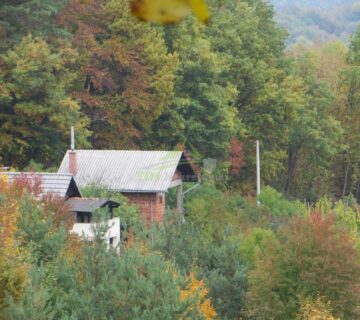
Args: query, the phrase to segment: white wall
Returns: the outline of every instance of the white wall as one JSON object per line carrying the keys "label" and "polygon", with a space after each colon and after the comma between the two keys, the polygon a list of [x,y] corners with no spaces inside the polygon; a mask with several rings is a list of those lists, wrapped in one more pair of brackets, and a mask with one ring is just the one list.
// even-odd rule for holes
{"label": "white wall", "polygon": [[[113,242],[112,246],[115,247],[119,244],[120,240],[120,218],[116,217],[118,218],[114,218],[107,221],[108,229],[104,237],[104,241],[109,244],[110,238],[113,238]],[[94,235],[94,229],[96,229],[96,224],[94,223],[75,223],[71,231],[73,233],[77,234],[78,236],[86,238],[86,239],[91,241],[93,239]]]}

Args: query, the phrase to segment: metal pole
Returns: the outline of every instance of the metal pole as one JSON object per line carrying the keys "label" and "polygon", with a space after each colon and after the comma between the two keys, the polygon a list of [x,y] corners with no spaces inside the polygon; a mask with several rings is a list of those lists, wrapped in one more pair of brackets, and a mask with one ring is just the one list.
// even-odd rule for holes
{"label": "metal pole", "polygon": [[[257,181],[257,196],[259,196],[261,191],[261,187],[260,180],[261,182],[260,175],[260,149],[259,142],[257,139],[256,144],[256,163]],[[259,202],[258,203],[259,205]]]}
{"label": "metal pole", "polygon": [[197,183],[197,184],[186,190],[185,192],[181,192],[181,203],[182,219],[182,223],[185,223],[185,217],[184,202],[185,194],[189,193],[190,192],[196,188],[202,185],[200,184],[202,183]]}

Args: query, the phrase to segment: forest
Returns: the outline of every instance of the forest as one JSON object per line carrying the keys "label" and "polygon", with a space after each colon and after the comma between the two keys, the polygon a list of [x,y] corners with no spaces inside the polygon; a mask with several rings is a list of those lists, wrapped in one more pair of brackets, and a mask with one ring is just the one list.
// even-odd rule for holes
{"label": "forest", "polygon": [[358,0],[329,0],[311,1],[303,0],[299,1],[283,0],[271,0],[270,2],[276,6],[276,20],[284,27],[288,30],[290,35],[286,43],[291,46],[299,42],[304,44],[311,45],[320,42],[332,40],[341,40],[347,43],[350,35],[355,31],[360,20],[360,8]]}
{"label": "forest", "polygon": [[[124,240],[118,250],[108,249],[102,240],[104,212],[96,212],[100,223],[93,242],[83,241],[68,233],[73,223],[63,202],[52,196],[40,197],[38,189],[21,181],[10,183],[0,176],[0,320],[192,319],[295,320],[360,320],[360,114],[360,27],[344,41],[332,40],[288,47],[289,33],[276,22],[274,7],[265,0],[209,0],[210,20],[203,25],[192,14],[179,23],[167,25],[139,21],[130,13],[129,0],[1,0],[0,5],[0,165],[21,171],[56,171],[70,143],[70,127],[75,126],[77,149],[188,150],[199,167],[209,159],[216,160],[216,170],[202,171],[202,184],[185,198],[185,223],[179,223],[169,209],[163,224],[146,227],[140,218],[136,206],[130,205],[122,195],[93,187],[82,191],[84,195],[116,199],[122,204],[116,213],[125,225]],[[260,141],[262,193],[256,198],[255,140]]]}

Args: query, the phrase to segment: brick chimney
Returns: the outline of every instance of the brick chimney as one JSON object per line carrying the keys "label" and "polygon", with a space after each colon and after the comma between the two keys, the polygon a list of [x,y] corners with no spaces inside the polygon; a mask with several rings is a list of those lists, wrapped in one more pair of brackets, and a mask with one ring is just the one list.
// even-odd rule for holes
{"label": "brick chimney", "polygon": [[75,148],[75,137],[74,128],[72,125],[71,130],[71,150],[69,150],[69,173],[75,177],[77,174],[78,167],[77,162],[77,154]]}
{"label": "brick chimney", "polygon": [[75,150],[70,150],[68,154],[69,154],[69,173],[75,177],[77,174],[77,168],[78,170],[77,161],[77,154]]}

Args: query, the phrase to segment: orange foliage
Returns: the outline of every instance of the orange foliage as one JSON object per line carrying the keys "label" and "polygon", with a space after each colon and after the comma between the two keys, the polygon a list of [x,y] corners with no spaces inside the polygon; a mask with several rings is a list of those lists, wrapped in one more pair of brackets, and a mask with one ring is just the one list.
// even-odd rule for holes
{"label": "orange foliage", "polygon": [[199,280],[195,277],[193,273],[190,274],[190,282],[185,290],[181,290],[180,294],[180,298],[182,301],[187,299],[196,297],[198,294],[199,300],[198,306],[200,313],[204,316],[206,320],[214,319],[217,315],[215,310],[212,305],[211,300],[207,298],[208,290],[205,286],[204,281]]}
{"label": "orange foliage", "polygon": [[19,207],[15,197],[10,197],[13,188],[9,185],[6,177],[0,176],[0,193],[2,198],[0,200],[0,244],[1,248],[7,247],[13,245],[13,236],[16,230],[16,224],[18,215],[18,211]]}
{"label": "orange foliage", "polygon": [[75,266],[81,264],[83,256],[83,243],[81,239],[77,236],[69,233],[67,243],[62,253],[63,255],[66,259],[69,264]]}
{"label": "orange foliage", "polygon": [[17,221],[19,214],[18,194],[20,189],[13,184],[9,185],[6,177],[0,176],[0,258],[0,310],[4,305],[4,301],[6,292],[10,293],[16,300],[20,296],[24,288],[27,274],[27,267],[24,261],[24,254],[16,244],[15,239],[15,233],[17,229]]}

